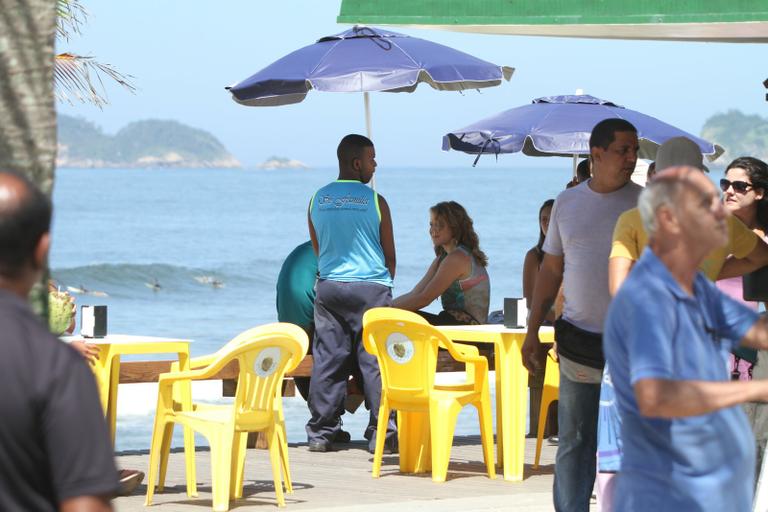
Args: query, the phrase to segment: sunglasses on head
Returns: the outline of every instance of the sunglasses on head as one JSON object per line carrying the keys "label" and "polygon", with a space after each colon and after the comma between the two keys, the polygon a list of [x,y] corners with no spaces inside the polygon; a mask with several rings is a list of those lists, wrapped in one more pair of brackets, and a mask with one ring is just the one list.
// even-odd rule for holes
{"label": "sunglasses on head", "polygon": [[724,193],[731,187],[733,187],[733,190],[738,193],[743,193],[747,192],[750,188],[754,188],[752,184],[741,180],[731,181],[727,179],[723,178],[719,182],[720,188]]}

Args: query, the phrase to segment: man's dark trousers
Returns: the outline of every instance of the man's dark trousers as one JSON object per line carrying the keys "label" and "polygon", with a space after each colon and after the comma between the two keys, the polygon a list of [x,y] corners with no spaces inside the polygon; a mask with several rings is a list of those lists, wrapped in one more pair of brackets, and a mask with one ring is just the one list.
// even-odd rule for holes
{"label": "man's dark trousers", "polygon": [[[355,364],[359,365],[363,380],[366,405],[371,411],[365,437],[374,443],[381,395],[381,377],[376,357],[366,352],[362,342],[362,315],[370,308],[391,305],[391,288],[380,284],[365,282],[340,282],[320,279],[317,284],[314,316],[315,322],[315,334],[313,348],[313,367],[308,402],[311,418],[306,427],[308,441],[332,442],[340,428],[338,419],[343,410],[348,378],[352,374]],[[395,424],[390,418],[387,437],[395,435]]]}

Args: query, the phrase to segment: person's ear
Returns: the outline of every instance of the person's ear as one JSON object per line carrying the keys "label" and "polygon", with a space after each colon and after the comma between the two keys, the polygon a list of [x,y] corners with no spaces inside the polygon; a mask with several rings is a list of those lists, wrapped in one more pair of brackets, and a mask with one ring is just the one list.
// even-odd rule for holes
{"label": "person's ear", "polygon": [[763,199],[765,196],[765,189],[763,188],[756,188],[754,189],[755,193],[755,199],[759,201]]}
{"label": "person's ear", "polygon": [[599,146],[595,146],[595,147],[590,148],[590,154],[589,158],[590,162],[590,171],[592,171],[592,166],[594,161],[598,160],[599,161],[602,154],[603,149]]}
{"label": "person's ear", "polygon": [[680,227],[677,216],[670,206],[664,205],[658,208],[656,214],[656,221],[659,228],[663,228],[666,232],[675,233],[679,231]]}
{"label": "person's ear", "polygon": [[43,268],[46,263],[50,247],[50,234],[46,231],[40,238],[35,246],[33,254],[33,261],[35,269],[39,269]]}

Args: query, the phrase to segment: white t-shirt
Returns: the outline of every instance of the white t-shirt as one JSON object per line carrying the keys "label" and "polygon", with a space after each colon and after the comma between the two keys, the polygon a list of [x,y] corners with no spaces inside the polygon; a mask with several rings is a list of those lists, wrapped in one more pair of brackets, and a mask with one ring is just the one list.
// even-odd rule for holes
{"label": "white t-shirt", "polygon": [[602,194],[590,189],[588,181],[559,194],[554,205],[543,251],[556,256],[564,256],[564,303],[563,318],[578,328],[601,334],[610,299],[608,280],[608,263],[614,226],[621,213],[636,206],[638,197],[642,187],[632,182],[613,192]]}

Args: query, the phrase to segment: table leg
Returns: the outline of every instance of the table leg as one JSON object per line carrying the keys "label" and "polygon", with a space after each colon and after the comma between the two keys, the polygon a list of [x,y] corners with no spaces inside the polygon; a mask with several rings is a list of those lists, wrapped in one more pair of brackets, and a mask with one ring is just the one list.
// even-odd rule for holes
{"label": "table leg", "polygon": [[494,358],[495,388],[496,412],[496,431],[497,457],[496,466],[501,468],[504,464],[504,458],[503,454],[504,444],[504,427],[503,423],[504,413],[504,405],[502,401],[505,393],[499,391],[503,389],[502,384],[502,378],[504,362],[503,353],[504,355],[503,347],[500,347],[501,342],[496,344],[496,349]]}
{"label": "table leg", "polygon": [[108,401],[106,411],[107,421],[109,428],[110,436],[113,448],[115,444],[117,407],[117,399],[119,383],[120,367],[120,355],[113,355],[109,363],[110,367],[108,397]]}
{"label": "table leg", "polygon": [[102,408],[106,416],[109,399],[109,392],[111,365],[110,356],[108,347],[101,346],[99,349],[99,354],[92,368],[94,373],[97,387]]}
{"label": "table leg", "polygon": [[523,477],[525,441],[525,426],[527,401],[526,392],[526,374],[523,369],[519,345],[512,336],[502,336],[502,340],[496,344],[497,350],[497,387],[497,404],[499,395],[502,414],[501,421],[501,449],[503,464],[504,479],[511,481],[521,481]]}

